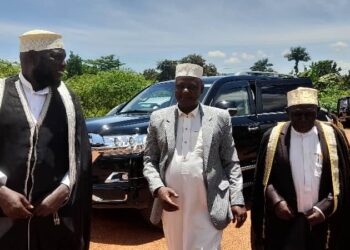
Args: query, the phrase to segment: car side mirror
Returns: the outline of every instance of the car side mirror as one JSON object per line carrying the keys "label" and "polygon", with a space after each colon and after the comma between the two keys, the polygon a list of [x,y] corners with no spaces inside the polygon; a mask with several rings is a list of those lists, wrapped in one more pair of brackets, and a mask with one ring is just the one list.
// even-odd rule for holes
{"label": "car side mirror", "polygon": [[230,116],[235,116],[237,113],[237,108],[228,108],[227,111],[229,112]]}
{"label": "car side mirror", "polygon": [[229,112],[230,116],[233,116],[237,114],[237,107],[235,102],[233,101],[229,101],[224,100],[220,101],[216,103],[215,103],[214,107],[220,108],[221,109],[225,109]]}

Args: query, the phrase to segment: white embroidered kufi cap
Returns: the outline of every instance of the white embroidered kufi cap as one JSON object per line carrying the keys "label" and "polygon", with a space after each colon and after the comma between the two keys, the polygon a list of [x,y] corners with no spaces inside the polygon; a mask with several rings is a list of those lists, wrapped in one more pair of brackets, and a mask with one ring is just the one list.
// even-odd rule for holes
{"label": "white embroidered kufi cap", "polygon": [[188,76],[192,77],[201,78],[203,75],[203,69],[201,66],[194,64],[188,63],[184,63],[182,64],[178,64],[176,67],[176,71],[175,78],[182,76]]}
{"label": "white embroidered kufi cap", "polygon": [[307,104],[312,104],[318,106],[318,100],[317,93],[318,93],[316,89],[303,87],[300,87],[296,89],[288,92],[287,95],[288,107],[296,105]]}
{"label": "white embroidered kufi cap", "polygon": [[61,48],[63,49],[63,44],[62,37],[60,34],[48,31],[42,30],[32,30],[23,34],[19,37],[20,41],[20,52],[27,52],[31,50],[35,51],[39,51],[52,49]]}

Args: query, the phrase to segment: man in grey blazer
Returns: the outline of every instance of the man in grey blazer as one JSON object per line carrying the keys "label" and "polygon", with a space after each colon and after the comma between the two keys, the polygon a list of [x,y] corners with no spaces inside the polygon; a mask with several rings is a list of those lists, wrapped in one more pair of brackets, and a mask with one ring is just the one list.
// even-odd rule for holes
{"label": "man in grey blazer", "polygon": [[199,97],[203,90],[203,84],[201,80],[204,68],[193,64],[179,64],[176,69],[175,95],[178,104],[152,113],[149,127],[144,156],[144,175],[148,181],[150,189],[155,198],[151,219],[155,223],[159,222],[162,217],[164,232],[169,250],[190,250],[195,249],[212,250],[219,249],[223,230],[232,221],[238,227],[242,226],[247,216],[242,191],[242,176],[236,150],[234,146],[230,117],[227,111],[199,104]]}

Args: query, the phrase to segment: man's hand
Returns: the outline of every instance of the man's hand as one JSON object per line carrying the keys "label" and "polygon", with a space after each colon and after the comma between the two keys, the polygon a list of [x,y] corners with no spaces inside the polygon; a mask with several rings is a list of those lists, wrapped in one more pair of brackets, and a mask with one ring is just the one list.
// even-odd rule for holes
{"label": "man's hand", "polygon": [[235,223],[237,220],[236,227],[236,228],[240,228],[244,223],[245,222],[247,217],[247,213],[246,209],[244,205],[233,205],[235,206],[231,206],[231,210],[233,215],[232,223]]}
{"label": "man's hand", "polygon": [[295,216],[295,215],[291,208],[288,206],[287,202],[283,200],[276,204],[274,208],[274,211],[276,215],[279,219],[286,220],[288,221],[296,217]]}
{"label": "man's hand", "polygon": [[325,221],[325,217],[316,209],[312,208],[306,213],[306,217],[308,221],[311,226],[314,226],[321,223]]}
{"label": "man's hand", "polygon": [[163,209],[169,212],[175,211],[179,210],[179,206],[170,198],[173,197],[177,198],[178,196],[176,192],[172,189],[167,187],[160,187],[157,191],[157,197],[162,201],[163,205]]}
{"label": "man's hand", "polygon": [[41,202],[34,210],[34,215],[44,217],[54,213],[58,211],[58,210],[63,204],[67,198],[69,194],[69,188],[64,184],[62,184],[58,187]]}
{"label": "man's hand", "polygon": [[32,212],[30,211],[34,208],[26,198],[25,196],[10,189],[5,186],[1,186],[3,187],[0,187],[0,206],[5,215],[10,218],[15,219],[24,219],[28,218],[32,216]]}

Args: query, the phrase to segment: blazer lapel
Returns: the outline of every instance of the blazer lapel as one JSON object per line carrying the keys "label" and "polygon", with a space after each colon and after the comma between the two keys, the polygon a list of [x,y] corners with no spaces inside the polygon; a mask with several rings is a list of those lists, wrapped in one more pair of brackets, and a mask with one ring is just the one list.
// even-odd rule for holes
{"label": "blazer lapel", "polygon": [[174,106],[174,109],[172,111],[166,119],[165,125],[165,129],[168,146],[168,160],[172,159],[174,152],[176,144],[176,135],[177,127],[178,113],[176,108]]}
{"label": "blazer lapel", "polygon": [[202,128],[203,148],[203,163],[204,171],[207,167],[210,150],[213,134],[213,117],[210,112],[204,106],[200,105],[200,112],[202,120]]}

